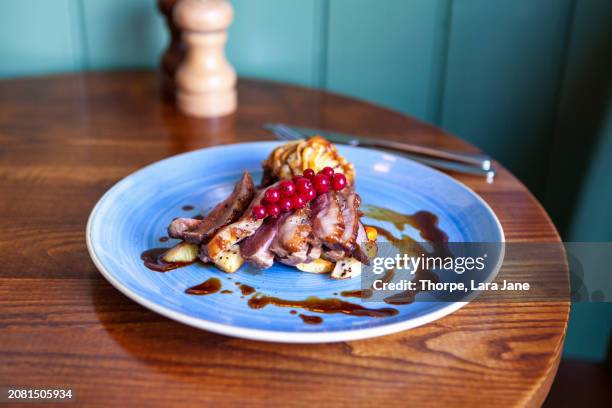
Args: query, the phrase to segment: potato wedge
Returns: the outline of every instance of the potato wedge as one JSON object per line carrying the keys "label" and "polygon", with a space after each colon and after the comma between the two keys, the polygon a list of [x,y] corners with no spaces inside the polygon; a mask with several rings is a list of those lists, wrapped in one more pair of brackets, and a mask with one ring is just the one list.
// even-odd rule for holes
{"label": "potato wedge", "polygon": [[172,248],[168,250],[162,259],[166,262],[171,263],[185,263],[194,262],[197,258],[198,253],[199,249],[197,245],[185,242],[181,242]]}
{"label": "potato wedge", "polygon": [[346,258],[336,263],[335,267],[331,274],[331,277],[337,279],[346,279],[356,277],[360,275],[362,270],[362,264],[356,258],[350,257],[351,258]]}
{"label": "potato wedge", "polygon": [[216,266],[223,271],[229,273],[234,273],[243,265],[244,261],[240,253],[240,248],[238,244],[235,244],[227,250],[220,253],[215,262]]}
{"label": "potato wedge", "polygon": [[296,268],[304,272],[319,274],[331,273],[334,268],[335,264],[322,258],[319,258],[309,263],[301,263],[296,265]]}
{"label": "potato wedge", "polygon": [[367,256],[370,261],[374,258],[375,258],[378,252],[377,242],[373,241],[369,241],[361,245]]}

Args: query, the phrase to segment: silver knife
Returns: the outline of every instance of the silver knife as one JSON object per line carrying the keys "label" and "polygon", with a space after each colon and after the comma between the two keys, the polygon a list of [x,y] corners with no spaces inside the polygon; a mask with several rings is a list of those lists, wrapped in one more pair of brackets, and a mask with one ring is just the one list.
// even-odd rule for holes
{"label": "silver knife", "polygon": [[474,165],[486,171],[490,170],[492,166],[492,160],[488,155],[476,153],[466,153],[417,145],[413,144],[382,139],[371,138],[324,130],[276,124],[266,124],[266,128],[271,129],[275,126],[284,126],[298,132],[305,136],[310,136],[318,134],[335,143],[345,144],[353,146],[386,148],[412,154],[420,155],[449,160]]}
{"label": "silver knife", "polygon": [[[307,137],[318,134],[335,143],[366,147],[384,148],[396,151],[400,151],[403,155],[411,159],[435,168],[468,174],[485,176],[488,183],[492,183],[495,177],[496,173],[491,164],[491,160],[488,156],[479,154],[467,154],[424,147],[410,144],[390,142],[394,144],[402,145],[402,150],[388,144],[386,140],[380,141],[375,139],[322,130],[268,123],[264,127],[272,132],[279,138],[283,140],[293,140]],[[443,155],[438,154],[434,155],[425,154],[424,151],[443,152]],[[455,157],[459,155],[464,159],[460,161],[449,158],[449,154]],[[469,157],[473,159],[469,161],[465,159]]]}

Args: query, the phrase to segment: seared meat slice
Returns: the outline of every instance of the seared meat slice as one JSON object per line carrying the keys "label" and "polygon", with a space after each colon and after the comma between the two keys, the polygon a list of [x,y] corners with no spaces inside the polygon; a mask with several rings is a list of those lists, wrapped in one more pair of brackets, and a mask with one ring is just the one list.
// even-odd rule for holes
{"label": "seared meat slice", "polygon": [[311,240],[310,245],[308,252],[308,257],[307,262],[311,262],[315,260],[320,258],[322,253],[322,246],[319,240],[313,237]]}
{"label": "seared meat slice", "polygon": [[331,191],[327,193],[319,195],[312,203],[312,224],[314,235],[326,246],[330,248],[334,248],[342,243],[342,239],[345,228],[340,201],[336,192]]}
{"label": "seared meat slice", "polygon": [[243,240],[240,244],[240,251],[243,258],[257,267],[263,269],[269,268],[273,265],[274,255],[270,250],[270,246],[277,235],[280,226],[285,220],[289,214],[285,213],[276,218],[269,217],[257,231],[256,233]]}
{"label": "seared meat slice", "polygon": [[[358,209],[360,205],[360,197],[351,189],[347,189],[339,193],[331,192],[317,197],[313,204],[313,226],[315,234],[321,241],[324,247],[322,251],[321,257],[332,262],[337,262],[355,254],[358,260],[368,262],[366,252],[357,244],[367,240],[364,229],[360,222],[360,213]],[[363,236],[359,236],[361,230]]]}
{"label": "seared meat slice", "polygon": [[[265,189],[261,189],[255,196],[248,207],[240,218],[235,222],[225,226],[218,231],[210,240],[203,250],[206,255],[215,263],[216,263],[223,252],[228,250],[234,245],[246,238],[252,235],[260,228],[263,223],[263,219],[257,219],[253,216],[252,211],[253,207],[260,205],[264,197]],[[278,184],[277,182],[274,186]]]}
{"label": "seared meat slice", "polygon": [[211,210],[208,215],[196,225],[192,223],[186,224],[182,219],[178,219],[172,222],[168,229],[169,235],[174,238],[179,238],[189,242],[198,244],[205,242],[221,228],[226,225],[236,221],[242,214],[251,201],[255,193],[255,187],[251,176],[246,170],[242,177],[236,184],[231,194]]}
{"label": "seared meat slice", "polygon": [[346,258],[346,253],[344,250],[340,249],[334,249],[324,248],[322,251],[321,258],[322,258],[331,262],[337,262],[345,258]]}
{"label": "seared meat slice", "polygon": [[341,248],[345,250],[346,253],[352,253],[356,245],[356,240],[358,231],[359,223],[358,209],[360,205],[360,198],[354,191],[347,188],[342,193],[338,195],[342,210],[342,216],[344,224],[344,229],[340,244]]}
{"label": "seared meat slice", "polygon": [[201,220],[197,219],[187,218],[175,218],[171,223],[168,228],[168,233],[170,237],[175,238],[182,238],[183,234],[196,228],[201,224]]}
{"label": "seared meat slice", "polygon": [[311,244],[313,241],[313,232],[310,219],[311,211],[309,205],[303,208],[295,211],[286,218],[279,228],[278,233],[270,249],[277,257],[280,262],[293,266],[299,263],[310,262],[313,260],[310,256],[317,255],[317,251],[311,251]]}
{"label": "seared meat slice", "polygon": [[371,245],[376,246],[376,242],[369,242],[366,233],[365,229],[362,223],[358,220],[358,230],[356,240],[356,244],[352,253],[352,256],[359,261],[364,264],[369,265],[370,261],[367,251],[367,245]]}

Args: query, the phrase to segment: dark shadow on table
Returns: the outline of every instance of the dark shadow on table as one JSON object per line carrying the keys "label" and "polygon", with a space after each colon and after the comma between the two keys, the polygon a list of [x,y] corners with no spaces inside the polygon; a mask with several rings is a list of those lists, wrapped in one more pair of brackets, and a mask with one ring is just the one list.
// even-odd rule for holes
{"label": "dark shadow on table", "polygon": [[578,360],[565,359],[561,361],[558,372],[548,396],[543,405],[544,408],[583,407],[595,408],[602,407],[609,407],[612,402],[612,373],[608,366],[603,363],[595,363]]}

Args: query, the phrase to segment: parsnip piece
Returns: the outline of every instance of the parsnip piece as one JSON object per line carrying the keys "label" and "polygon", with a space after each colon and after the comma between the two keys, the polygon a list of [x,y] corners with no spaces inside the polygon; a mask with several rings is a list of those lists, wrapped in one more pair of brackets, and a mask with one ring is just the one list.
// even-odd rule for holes
{"label": "parsnip piece", "polygon": [[367,255],[367,256],[370,261],[374,258],[375,258],[378,252],[377,242],[373,241],[369,241],[362,244],[361,245],[361,246]]}
{"label": "parsnip piece", "polygon": [[238,244],[235,244],[227,250],[220,253],[215,261],[215,265],[220,269],[228,273],[234,273],[243,265],[244,261],[240,253],[240,249]]}
{"label": "parsnip piece", "polygon": [[308,263],[301,263],[296,265],[296,268],[301,271],[310,273],[321,274],[330,273],[334,268],[335,264],[331,262],[321,258],[320,258]]}
{"label": "parsnip piece", "polygon": [[198,247],[197,245],[185,242],[181,242],[172,248],[167,251],[163,258],[164,261],[170,263],[187,263],[195,261],[197,259],[198,251]]}
{"label": "parsnip piece", "polygon": [[350,257],[351,258],[346,258],[336,263],[335,267],[331,274],[331,277],[337,279],[345,279],[352,278],[356,277],[360,275],[362,270],[362,264],[356,258]]}

